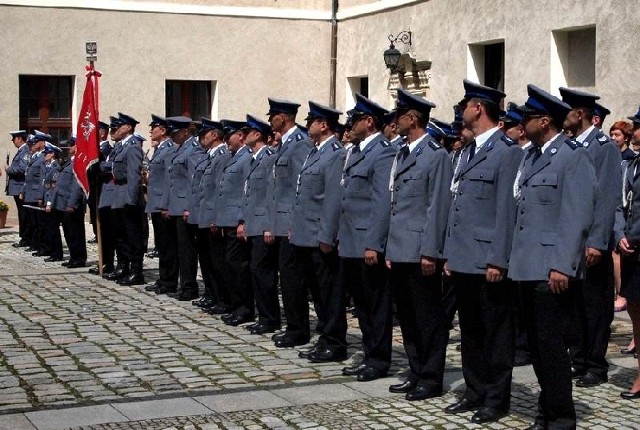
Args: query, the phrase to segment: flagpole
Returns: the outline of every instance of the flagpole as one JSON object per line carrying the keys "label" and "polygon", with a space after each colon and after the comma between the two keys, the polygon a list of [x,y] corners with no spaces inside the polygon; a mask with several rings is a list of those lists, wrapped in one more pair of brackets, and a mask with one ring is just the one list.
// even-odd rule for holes
{"label": "flagpole", "polygon": [[[96,182],[93,187],[93,191],[96,197],[93,199],[94,209],[96,216],[96,236],[97,242],[98,264],[98,272],[101,277],[103,274],[103,264],[102,241],[102,236],[99,206],[100,189],[99,182]],[[90,41],[85,43],[86,51],[86,57],[89,62],[89,67],[91,72],[95,71],[94,62],[97,61],[97,42]],[[98,104],[97,99],[99,98],[95,97],[96,105]],[[99,142],[95,141],[96,146],[99,146]],[[94,91],[98,91],[97,87],[94,87]],[[95,121],[99,121],[97,117]],[[98,136],[96,140],[100,138]],[[97,105],[96,110],[97,112]]]}

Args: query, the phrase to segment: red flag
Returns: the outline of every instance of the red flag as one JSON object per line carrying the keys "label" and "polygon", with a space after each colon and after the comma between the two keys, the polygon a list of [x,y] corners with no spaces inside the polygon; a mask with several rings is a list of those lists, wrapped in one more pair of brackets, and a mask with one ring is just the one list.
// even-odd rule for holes
{"label": "red flag", "polygon": [[87,171],[91,165],[99,161],[98,110],[98,80],[101,75],[98,71],[94,70],[93,65],[87,67],[87,80],[82,102],[77,128],[76,139],[76,151],[73,166],[74,172],[79,184],[88,196],[89,191],[89,184]]}

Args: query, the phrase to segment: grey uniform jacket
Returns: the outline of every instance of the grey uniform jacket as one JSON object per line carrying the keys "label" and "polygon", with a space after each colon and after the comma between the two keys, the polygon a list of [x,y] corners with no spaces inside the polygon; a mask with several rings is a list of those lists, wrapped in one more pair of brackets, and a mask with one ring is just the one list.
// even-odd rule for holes
{"label": "grey uniform jacket", "polygon": [[375,137],[358,153],[351,152],[347,158],[343,173],[343,193],[338,233],[338,249],[340,257],[355,258],[363,258],[367,249],[379,252],[384,252],[388,233],[391,202],[390,198],[389,181],[390,173],[396,150],[380,133]]}
{"label": "grey uniform jacket", "polygon": [[627,163],[624,168],[623,179],[623,191],[626,201],[618,207],[614,227],[615,242],[617,245],[623,237],[627,238],[632,247],[637,248],[636,253],[636,259],[640,248],[640,167],[640,157],[636,156],[635,158]]}
{"label": "grey uniform jacket", "polygon": [[450,206],[444,255],[450,270],[468,274],[484,274],[488,265],[507,269],[515,220],[516,203],[513,196],[513,186],[520,162],[525,154],[519,146],[509,139],[500,131],[496,131],[477,152],[471,161],[467,162],[472,145],[467,145],[461,155],[460,163],[454,174],[454,181],[457,181],[457,189],[453,193]]}
{"label": "grey uniform jacket", "polygon": [[168,202],[167,207],[170,216],[182,216],[188,207],[191,180],[190,171],[190,158],[192,153],[196,148],[190,139],[178,147],[172,154],[168,154],[166,160],[169,164],[168,171],[169,173],[168,194],[166,198]]}
{"label": "grey uniform jacket", "polygon": [[392,187],[390,224],[386,250],[386,259],[395,262],[419,263],[422,256],[442,259],[451,196],[450,187],[453,170],[447,151],[436,143],[430,135],[426,135],[403,161],[401,151],[396,156],[396,169],[392,169],[390,186]]}
{"label": "grey uniform jacket", "polygon": [[269,217],[271,225],[270,232],[276,236],[287,236],[290,228],[292,211],[295,200],[296,182],[303,164],[313,145],[306,135],[296,127],[293,133],[280,146],[276,153],[269,183]]}
{"label": "grey uniform jacket", "polygon": [[168,181],[167,166],[165,159],[170,152],[169,149],[174,145],[170,138],[159,144],[156,149],[149,162],[148,169],[147,192],[147,200],[145,210],[148,213],[156,213],[168,208],[162,206],[164,201],[164,193],[168,191]]}
{"label": "grey uniform jacket", "polygon": [[268,180],[273,164],[271,162],[274,156],[272,149],[268,147],[261,148],[254,160],[250,161],[249,173],[245,183],[243,202],[240,218],[244,224],[245,236],[249,237],[262,235],[265,230],[269,230],[269,220],[267,210],[267,196]]}
{"label": "grey uniform jacket", "polygon": [[200,225],[199,217],[200,213],[201,182],[205,171],[211,162],[211,158],[208,153],[205,152],[204,157],[199,158],[194,170],[191,181],[191,189],[188,206],[189,214],[187,222],[190,224]]}
{"label": "grey uniform jacket", "polygon": [[543,281],[548,279],[550,270],[555,270],[571,277],[580,277],[582,272],[579,268],[584,258],[584,247],[593,220],[594,206],[597,190],[595,170],[592,158],[586,149],[579,146],[560,134],[550,145],[534,164],[535,147],[528,151],[520,168],[521,172],[518,183],[521,191],[517,209],[517,219],[514,234],[509,266],[509,277],[517,281]]}
{"label": "grey uniform jacket", "polygon": [[99,163],[100,169],[100,175],[102,183],[98,207],[100,208],[111,207],[114,198],[115,188],[115,183],[113,177],[113,159],[122,149],[122,141],[117,141],[105,160]]}
{"label": "grey uniform jacket", "polygon": [[6,172],[8,179],[6,186],[6,194],[10,196],[16,196],[20,194],[25,181],[25,175],[27,167],[31,158],[31,154],[29,146],[26,144],[22,144],[14,156]]}
{"label": "grey uniform jacket", "polygon": [[42,199],[44,200],[45,204],[51,204],[55,209],[55,202],[57,195],[57,185],[58,177],[60,173],[60,165],[56,160],[52,160],[50,164],[45,164],[45,176],[43,182],[43,195]]}
{"label": "grey uniform jacket", "polygon": [[214,222],[215,197],[218,193],[218,186],[220,181],[221,167],[231,155],[226,145],[222,144],[209,154],[210,159],[209,164],[205,169],[201,178],[199,190],[200,192],[199,197],[200,201],[198,218],[199,224],[199,228],[209,228]]}
{"label": "grey uniform jacket", "polygon": [[314,148],[309,154],[300,172],[297,187],[296,199],[291,220],[291,230],[290,241],[293,245],[308,247],[317,247],[320,242],[332,245],[336,244],[342,198],[342,188],[340,183],[346,152],[341,143],[334,137],[329,140],[318,150]]}
{"label": "grey uniform jacket", "polygon": [[127,139],[122,143],[122,148],[113,159],[113,174],[115,182],[114,196],[111,208],[116,209],[123,208],[127,205],[139,206],[143,206],[144,202],[141,172],[142,168],[143,152],[140,144],[135,139]]}
{"label": "grey uniform jacket", "polygon": [[32,203],[43,199],[44,191],[43,183],[45,176],[45,169],[44,154],[40,151],[32,155],[27,168],[25,176],[25,181],[21,192],[24,192],[24,201],[27,203]]}
{"label": "grey uniform jacket", "polygon": [[226,158],[225,163],[221,166],[220,181],[214,203],[214,213],[213,224],[219,227],[237,227],[241,219],[242,215],[241,211],[243,199],[244,184],[249,172],[250,162],[252,158],[250,147],[244,146],[231,156]]}
{"label": "grey uniform jacket", "polygon": [[593,223],[585,246],[605,251],[613,250],[616,245],[613,240],[612,232],[614,223],[616,209],[621,203],[620,185],[622,182],[620,165],[622,161],[619,147],[598,129],[594,127],[582,144],[593,157],[596,171],[597,183],[596,199]]}
{"label": "grey uniform jacket", "polygon": [[82,212],[85,212],[85,194],[74,176],[73,165],[72,161],[68,161],[63,167],[58,177],[56,187],[56,197],[54,206],[58,211],[63,211],[70,207]]}

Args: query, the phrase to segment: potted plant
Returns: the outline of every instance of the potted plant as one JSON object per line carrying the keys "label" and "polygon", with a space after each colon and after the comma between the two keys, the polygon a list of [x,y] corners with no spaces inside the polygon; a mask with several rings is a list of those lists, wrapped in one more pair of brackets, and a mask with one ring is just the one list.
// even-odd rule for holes
{"label": "potted plant", "polygon": [[0,200],[0,228],[4,228],[6,225],[7,216],[9,208],[7,204],[3,201]]}

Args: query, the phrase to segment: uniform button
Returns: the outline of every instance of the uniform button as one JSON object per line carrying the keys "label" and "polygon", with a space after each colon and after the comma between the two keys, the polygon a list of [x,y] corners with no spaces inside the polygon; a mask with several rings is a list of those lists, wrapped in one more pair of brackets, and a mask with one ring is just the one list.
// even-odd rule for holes
{"label": "uniform button", "polygon": [[392,215],[395,216],[396,215],[396,211],[392,211]]}
{"label": "uniform button", "polygon": [[545,183],[546,181],[546,179],[543,179],[542,182]]}
{"label": "uniform button", "polygon": [[484,177],[482,173],[480,176],[480,178],[483,178]]}
{"label": "uniform button", "polygon": [[521,201],[525,201],[525,199],[526,198],[522,197]]}
{"label": "uniform button", "polygon": [[457,227],[457,223],[454,223],[454,227]]}
{"label": "uniform button", "polygon": [[521,225],[519,228],[521,230],[525,229],[523,228],[525,227]]}
{"label": "uniform button", "polygon": [[456,206],[455,211],[459,211],[459,209],[461,208],[457,207]]}
{"label": "uniform button", "polygon": [[525,212],[526,211],[522,210],[521,209],[520,214],[524,215],[522,214],[525,214]]}

